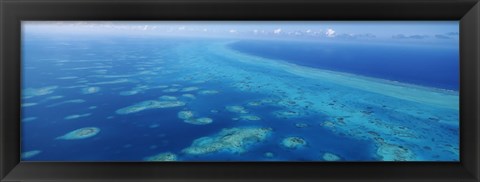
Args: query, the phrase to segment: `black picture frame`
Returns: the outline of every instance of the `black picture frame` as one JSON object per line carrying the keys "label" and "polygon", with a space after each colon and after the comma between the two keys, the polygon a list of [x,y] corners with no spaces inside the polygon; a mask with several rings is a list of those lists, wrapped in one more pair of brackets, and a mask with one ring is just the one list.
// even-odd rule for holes
{"label": "black picture frame", "polygon": [[[0,181],[180,181],[362,181],[435,181],[476,182],[480,180],[479,126],[480,58],[480,5],[479,0],[255,0],[115,0],[0,0],[0,47],[0,177]],[[371,162],[299,163],[278,162],[272,163],[265,162],[253,163],[209,163],[205,162],[159,163],[125,162],[109,163],[90,163],[20,162],[20,36],[20,22],[24,20],[460,20],[460,61],[461,74],[460,95],[460,149],[460,162]]]}

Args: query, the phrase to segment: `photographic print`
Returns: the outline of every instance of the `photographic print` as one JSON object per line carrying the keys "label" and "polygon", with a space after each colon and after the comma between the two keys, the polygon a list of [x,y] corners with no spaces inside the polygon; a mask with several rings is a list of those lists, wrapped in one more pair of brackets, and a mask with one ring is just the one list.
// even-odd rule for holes
{"label": "photographic print", "polygon": [[21,161],[90,162],[174,162],[274,162],[376,162],[380,161],[431,162],[459,161],[459,21],[22,21],[22,36]]}

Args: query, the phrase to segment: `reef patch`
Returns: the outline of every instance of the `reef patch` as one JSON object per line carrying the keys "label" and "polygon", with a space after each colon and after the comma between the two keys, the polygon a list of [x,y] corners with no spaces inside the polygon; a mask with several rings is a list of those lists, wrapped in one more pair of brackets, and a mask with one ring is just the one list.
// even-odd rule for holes
{"label": "reef patch", "polygon": [[194,140],[191,146],[185,149],[181,152],[192,155],[199,155],[211,153],[221,152],[225,152],[237,154],[243,153],[247,151],[252,145],[257,144],[263,142],[270,136],[272,132],[272,128],[260,128],[253,127],[249,128],[230,128],[221,130],[220,132],[212,136],[203,137],[198,139]]}
{"label": "reef patch", "polygon": [[100,132],[100,129],[96,127],[84,127],[86,128],[82,128],[75,130],[74,130],[62,136],[56,138],[56,139],[65,140],[71,140],[84,139],[92,137],[96,135]]}
{"label": "reef patch", "polygon": [[156,109],[167,108],[184,106],[186,104],[185,102],[177,101],[162,101],[152,100],[148,100],[123,108],[119,109],[115,112],[118,114],[122,114],[120,115],[135,113],[146,110],[152,109]]}

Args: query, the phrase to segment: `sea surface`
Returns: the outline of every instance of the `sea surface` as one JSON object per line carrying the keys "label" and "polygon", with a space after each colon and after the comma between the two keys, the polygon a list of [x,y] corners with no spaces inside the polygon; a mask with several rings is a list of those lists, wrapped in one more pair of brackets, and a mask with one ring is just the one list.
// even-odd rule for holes
{"label": "sea surface", "polygon": [[249,41],[239,41],[231,45],[233,49],[265,58],[285,60],[295,64],[310,67],[351,73],[390,80],[432,87],[459,91],[459,52],[458,46],[454,46],[416,45],[412,43],[362,43],[358,42],[322,43],[312,41],[308,42],[304,41],[265,41],[251,40]]}
{"label": "sea surface", "polygon": [[297,41],[281,41],[187,38],[132,38],[107,36],[101,37],[62,38],[50,36],[23,37],[22,62],[22,161],[29,161],[330,161],[459,161],[458,48],[420,46],[347,43],[317,43]]}

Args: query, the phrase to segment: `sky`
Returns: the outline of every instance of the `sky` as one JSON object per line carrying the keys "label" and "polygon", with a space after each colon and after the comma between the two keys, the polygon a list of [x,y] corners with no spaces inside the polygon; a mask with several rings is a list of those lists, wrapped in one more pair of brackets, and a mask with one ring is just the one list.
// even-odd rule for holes
{"label": "sky", "polygon": [[458,43],[459,21],[22,21],[22,30],[24,35],[29,34],[63,35],[67,36],[72,35],[101,35],[99,36],[111,35],[141,37],[158,36],[209,37],[261,39],[304,39],[324,41],[330,41],[334,40],[345,41],[368,41],[401,42],[446,44]]}

